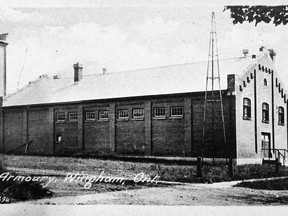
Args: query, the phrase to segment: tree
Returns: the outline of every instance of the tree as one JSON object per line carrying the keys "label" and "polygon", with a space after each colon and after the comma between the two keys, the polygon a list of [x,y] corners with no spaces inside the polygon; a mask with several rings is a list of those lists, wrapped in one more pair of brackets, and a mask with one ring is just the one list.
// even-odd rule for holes
{"label": "tree", "polygon": [[230,15],[233,20],[233,24],[237,24],[238,23],[242,24],[244,21],[248,21],[250,23],[255,21],[255,25],[256,27],[258,23],[262,22],[269,23],[271,22],[276,26],[281,24],[286,25],[288,22],[288,5],[278,6],[260,6],[262,5],[254,6],[249,6],[245,5],[247,6],[225,6],[224,11],[226,10],[230,10]]}

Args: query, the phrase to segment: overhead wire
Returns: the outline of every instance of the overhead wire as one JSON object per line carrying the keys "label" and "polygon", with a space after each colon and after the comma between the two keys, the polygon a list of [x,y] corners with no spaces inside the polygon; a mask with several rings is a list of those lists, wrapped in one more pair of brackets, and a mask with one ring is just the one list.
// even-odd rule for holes
{"label": "overhead wire", "polygon": [[22,74],[23,73],[26,61],[27,54],[28,50],[28,48],[26,48],[25,53],[23,64],[21,69],[19,77],[17,83],[17,90],[19,90],[19,85]]}

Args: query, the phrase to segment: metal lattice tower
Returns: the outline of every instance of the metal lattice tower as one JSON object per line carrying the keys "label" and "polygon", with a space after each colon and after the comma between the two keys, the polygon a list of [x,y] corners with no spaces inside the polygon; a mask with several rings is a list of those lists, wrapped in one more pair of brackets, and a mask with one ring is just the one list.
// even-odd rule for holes
{"label": "metal lattice tower", "polygon": [[[223,105],[221,88],[220,79],[220,72],[217,40],[215,14],[216,13],[212,12],[211,27],[210,31],[209,50],[207,67],[206,86],[205,97],[204,108],[203,131],[203,143],[201,151],[203,157],[203,149],[205,145],[210,145],[215,147],[217,140],[215,140],[216,135],[215,130],[215,106],[220,104],[221,120],[223,132],[223,141],[225,146],[226,140],[225,123],[223,109]],[[218,83],[219,90],[215,90],[215,87]],[[211,89],[209,89],[209,82],[211,82]],[[211,116],[208,116],[208,112],[211,112]],[[217,131],[217,137],[219,137],[219,131]],[[214,64],[216,60],[216,65]],[[211,67],[209,66],[211,62]],[[208,128],[210,129],[208,132]],[[207,138],[209,137],[212,139]],[[215,70],[216,67],[216,72]],[[208,135],[209,132],[209,136]]]}

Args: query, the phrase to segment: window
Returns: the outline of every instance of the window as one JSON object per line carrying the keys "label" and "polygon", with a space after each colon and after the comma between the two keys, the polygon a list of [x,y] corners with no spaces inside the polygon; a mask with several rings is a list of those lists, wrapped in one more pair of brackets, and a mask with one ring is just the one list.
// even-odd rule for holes
{"label": "window", "polygon": [[251,100],[248,98],[244,98],[243,101],[243,119],[248,120],[252,119],[251,118]]}
{"label": "window", "polygon": [[75,112],[70,112],[72,113],[68,113],[68,120],[72,122],[78,121],[77,120],[77,113]]}
{"label": "window", "polygon": [[61,143],[62,139],[61,135],[57,135],[56,137],[56,141],[57,143]]}
{"label": "window", "polygon": [[144,109],[133,109],[132,114],[134,119],[137,119],[144,118]]}
{"label": "window", "polygon": [[263,103],[262,106],[262,122],[267,123],[269,123],[269,105],[267,103]]}
{"label": "window", "polygon": [[278,109],[278,125],[284,125],[284,108],[280,106]]}
{"label": "window", "polygon": [[128,119],[129,117],[129,110],[125,110],[127,109],[123,110],[118,110],[118,119]]}
{"label": "window", "polygon": [[171,107],[171,117],[183,117],[183,107]]}
{"label": "window", "polygon": [[264,82],[264,86],[267,86],[267,80],[265,79],[262,81]]}
{"label": "window", "polygon": [[92,121],[90,120],[95,120],[96,116],[95,118],[95,112],[86,112],[85,115],[85,120],[89,120]]}
{"label": "window", "polygon": [[56,116],[56,122],[64,122],[65,120],[65,113],[57,113]]}
{"label": "window", "polygon": [[99,111],[99,120],[108,120],[109,116],[109,111],[105,110],[107,111],[103,110],[105,111]]}
{"label": "window", "polygon": [[166,116],[165,110],[166,112],[165,108],[160,108],[156,107],[158,108],[154,108],[154,117],[159,118],[165,118]]}

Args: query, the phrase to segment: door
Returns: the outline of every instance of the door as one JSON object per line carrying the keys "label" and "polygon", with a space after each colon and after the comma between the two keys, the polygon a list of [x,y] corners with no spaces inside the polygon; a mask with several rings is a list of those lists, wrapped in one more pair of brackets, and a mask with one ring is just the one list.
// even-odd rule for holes
{"label": "door", "polygon": [[263,157],[264,157],[268,158],[267,157],[271,158],[272,156],[271,149],[270,134],[271,133],[262,133],[261,135],[262,147]]}

